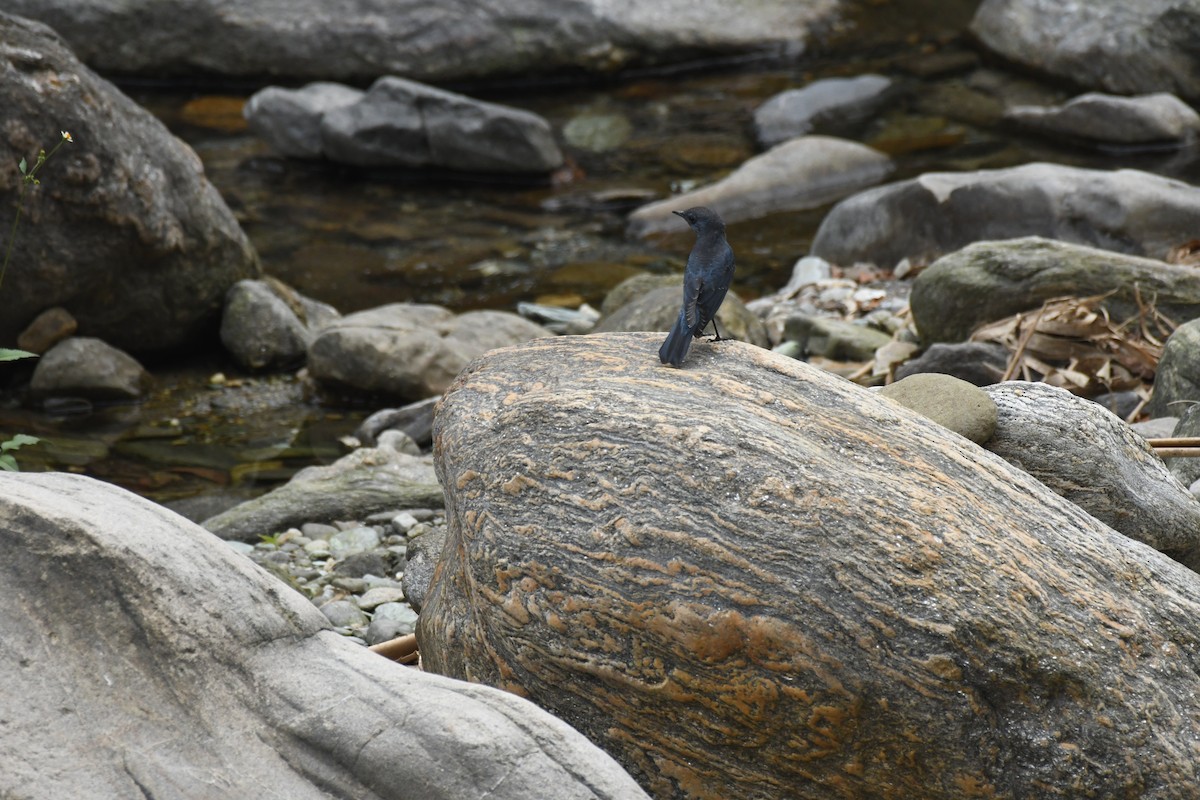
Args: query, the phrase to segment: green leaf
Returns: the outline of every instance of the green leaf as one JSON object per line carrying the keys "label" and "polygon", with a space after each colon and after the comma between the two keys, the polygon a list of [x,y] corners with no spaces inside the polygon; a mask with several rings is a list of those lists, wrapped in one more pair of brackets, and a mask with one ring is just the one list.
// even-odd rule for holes
{"label": "green leaf", "polygon": [[12,361],[29,358],[37,358],[39,354],[17,349],[10,349],[0,348],[0,362],[7,361]]}
{"label": "green leaf", "polygon": [[12,471],[13,472],[19,471],[19,468],[15,459],[11,454],[0,454],[0,470]]}
{"label": "green leaf", "polygon": [[42,440],[37,437],[24,434],[16,434],[10,439],[0,443],[0,452],[4,452],[18,449],[24,446],[36,444]]}
{"label": "green leaf", "polygon": [[25,158],[22,158],[18,164],[20,172],[24,175],[27,171],[28,166]]}

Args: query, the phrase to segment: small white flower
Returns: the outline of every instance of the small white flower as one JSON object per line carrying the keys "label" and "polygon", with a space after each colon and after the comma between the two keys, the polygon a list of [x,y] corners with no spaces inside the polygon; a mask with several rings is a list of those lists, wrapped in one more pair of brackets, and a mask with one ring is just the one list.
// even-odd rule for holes
{"label": "small white flower", "polygon": [[63,140],[73,143],[73,139],[71,135],[68,131],[61,131],[61,135]]}

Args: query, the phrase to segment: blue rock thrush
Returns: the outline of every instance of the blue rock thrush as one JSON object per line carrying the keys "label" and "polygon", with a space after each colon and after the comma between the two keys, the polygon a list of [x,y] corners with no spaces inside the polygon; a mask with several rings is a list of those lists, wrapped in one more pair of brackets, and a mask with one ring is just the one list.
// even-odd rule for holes
{"label": "blue rock thrush", "polygon": [[684,277],[683,302],[677,321],[659,350],[660,360],[677,367],[682,365],[688,353],[692,339],[701,337],[711,320],[716,336],[713,342],[722,340],[715,320],[715,316],[727,293],[734,271],[734,253],[726,240],[724,222],[716,212],[704,207],[695,207],[681,212],[672,212],[683,218],[696,233],[696,241],[688,258]]}

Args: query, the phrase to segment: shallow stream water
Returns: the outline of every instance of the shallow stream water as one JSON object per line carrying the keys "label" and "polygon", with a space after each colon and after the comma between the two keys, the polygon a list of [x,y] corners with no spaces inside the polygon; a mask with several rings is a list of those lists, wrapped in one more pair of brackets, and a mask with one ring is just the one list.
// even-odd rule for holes
{"label": "shallow stream water", "polygon": [[[519,300],[565,305],[598,304],[607,290],[636,271],[680,271],[691,241],[686,231],[641,242],[624,236],[624,216],[638,204],[716,180],[756,153],[751,121],[754,109],[773,94],[820,78],[878,72],[901,82],[903,98],[862,129],[842,132],[894,156],[897,180],[928,171],[997,168],[1038,160],[1104,168],[1135,167],[1200,183],[1196,150],[1141,154],[1083,150],[1014,135],[998,121],[1004,102],[1059,102],[1076,92],[1023,78],[978,51],[964,33],[976,3],[963,0],[870,0],[800,58],[786,65],[751,59],[691,64],[627,75],[586,87],[549,84],[449,88],[534,111],[549,119],[571,163],[549,182],[357,170],[277,158],[245,128],[240,106],[256,87],[120,85],[192,146],[260,253],[266,272],[346,313],[399,300],[436,303],[458,310],[478,308],[514,309]],[[12,399],[0,409],[0,441],[19,431],[43,437],[47,442],[19,453],[23,469],[68,469],[94,475],[202,518],[237,499],[266,491],[308,464],[327,463],[345,452],[338,441],[374,408],[334,406],[313,399],[296,375],[245,376],[218,353],[167,364],[149,363],[157,387],[145,403],[72,414],[20,408]],[[739,256],[735,291],[747,300],[783,285],[828,207],[731,225],[728,234]]]}

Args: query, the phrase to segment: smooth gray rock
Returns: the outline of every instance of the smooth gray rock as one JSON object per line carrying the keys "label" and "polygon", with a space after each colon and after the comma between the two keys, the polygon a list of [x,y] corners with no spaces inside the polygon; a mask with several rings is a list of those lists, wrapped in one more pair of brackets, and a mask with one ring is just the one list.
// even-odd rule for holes
{"label": "smooth gray rock", "polygon": [[1154,377],[1153,393],[1146,410],[1153,417],[1171,416],[1182,417],[1189,406],[1200,401],[1200,319],[1192,319],[1178,326],[1167,340]]}
{"label": "smooth gray rock", "polygon": [[957,433],[978,444],[986,444],[997,428],[997,406],[986,392],[972,384],[949,375],[934,373],[923,373],[901,379],[880,389],[880,394],[927,417],[942,426]]}
{"label": "smooth gray rock", "polygon": [[802,356],[817,356],[840,361],[867,361],[875,357],[876,350],[891,341],[891,335],[866,325],[840,319],[799,313],[790,315],[784,323],[783,340],[797,342]]}
{"label": "smooth gray rock", "polygon": [[239,364],[252,370],[285,368],[304,361],[308,346],[319,330],[341,316],[333,307],[303,296],[276,280],[243,280],[231,287],[226,297],[220,332],[221,342]]}
{"label": "smooth gray rock", "polygon": [[921,373],[939,373],[953,376],[977,386],[984,386],[998,382],[1004,375],[1010,355],[1004,346],[991,342],[962,342],[958,343],[936,343],[927,348],[921,355],[908,361],[895,370],[897,380]]}
{"label": "smooth gray rock", "polygon": [[1200,217],[1200,188],[1175,180],[1132,169],[1105,171],[1036,162],[1012,168],[960,173],[930,173],[862,192],[837,204],[821,222],[810,252],[842,266],[862,261],[890,267],[907,258],[916,263],[927,263],[976,241],[1037,236],[1103,248],[1117,252],[1161,258],[1172,248],[1194,236],[1196,219]]}
{"label": "smooth gray rock", "polygon": [[771,97],[754,111],[754,123],[757,140],[765,147],[771,147],[792,138],[813,133],[847,134],[876,114],[886,104],[893,85],[891,80],[881,75],[866,74],[850,78],[831,78],[818,80],[804,87],[785,91]]}
{"label": "smooth gray rock", "polygon": [[1129,425],[1092,402],[1058,388],[1039,383],[1007,382],[983,388],[999,408],[996,432],[985,447],[1031,475],[1102,522],[1129,537],[1145,543],[1194,570],[1200,569],[1200,501],[1196,501]]}
{"label": "smooth gray rock", "polygon": [[23,200],[24,212],[12,252],[10,268],[4,278],[0,341],[11,341],[44,310],[58,305],[75,317],[80,335],[98,338],[136,355],[208,342],[214,338],[226,290],[238,280],[259,275],[259,259],[229,208],[206,178],[201,160],[156,118],[80,63],[55,33],[41,24],[0,13],[0,105],[6,112],[0,150],[0,204],[10,222],[22,181],[15,167],[24,158],[32,168],[40,149],[53,150],[65,127],[75,140],[62,146],[36,174],[42,185],[29,187]]}
{"label": "smooth gray rock", "polygon": [[243,113],[251,129],[281,155],[297,158],[314,159],[322,157],[321,122],[325,114],[333,109],[353,104],[363,98],[364,91],[343,85],[327,81],[311,83],[299,89],[291,89],[275,86],[264,88],[250,97],[243,108]]}
{"label": "smooth gray rock", "polygon": [[614,762],[568,726],[513,694],[455,681],[397,665],[329,631],[326,619],[310,602],[194,524],[112,485],[69,474],[0,474],[0,578],[7,600],[0,608],[0,667],[6,683],[0,697],[1,796],[12,798],[219,800],[234,798],[445,800],[482,797],[517,800],[549,796],[579,800],[646,798],[639,788]]}
{"label": "smooth gray rock", "polygon": [[1077,140],[1124,145],[1154,145],[1170,142],[1182,144],[1194,138],[1200,129],[1200,114],[1173,94],[1161,93],[1131,97],[1122,97],[1098,93],[1089,93],[1074,98],[1060,106],[1015,106],[1006,111],[1005,117],[1021,127],[1037,133]]}
{"label": "smooth gray rock", "polygon": [[383,409],[372,414],[364,420],[354,432],[354,437],[365,446],[374,446],[380,435],[389,430],[400,430],[408,436],[420,447],[428,447],[432,442],[432,430],[434,411],[440,397],[435,396],[414,402],[399,408]]}
{"label": "smooth gray rock", "polygon": [[1178,323],[1200,316],[1200,272],[1191,267],[1034,237],[1013,240],[977,242],[940,259],[916,276],[910,297],[911,314],[923,342],[962,342],[980,325],[1039,307],[1047,300],[1068,295],[1088,297],[1111,293],[1101,304],[1117,324],[1139,314],[1138,302],[1153,303],[1156,309]]}
{"label": "smooth gray rock", "polygon": [[265,76],[364,83],[389,73],[437,83],[502,76],[557,75],[565,71],[611,73],[633,65],[695,58],[697,54],[792,53],[802,49],[814,30],[832,23],[844,4],[835,0],[748,0],[734,4],[721,0],[664,0],[654,3],[617,3],[601,0],[391,0],[385,3],[347,0],[87,0],[5,0],[5,10],[50,24],[94,68],[111,73],[148,75],[156,79],[204,74],[258,80]]}
{"label": "smooth gray rock", "polygon": [[383,446],[375,448],[361,448],[329,465],[306,468],[297,473],[288,483],[260,497],[247,501],[204,521],[202,526],[222,538],[254,541],[261,537],[312,522],[328,523],[339,520],[360,519],[373,513],[408,507],[440,507],[444,501],[429,458],[403,454]]}
{"label": "smooth gray rock", "polygon": [[683,230],[681,220],[671,212],[704,205],[716,210],[728,224],[774,213],[814,208],[835,201],[863,188],[877,184],[893,170],[892,162],[886,155],[859,143],[827,136],[806,136],[787,141],[748,160],[730,175],[705,187],[640,207],[629,216],[628,227],[630,235],[639,236]]}
{"label": "smooth gray rock", "polygon": [[983,0],[977,11],[969,29],[984,45],[1008,59],[1036,71],[1083,86],[1121,94],[1137,94],[1165,91],[1184,97],[1200,97],[1200,61],[1196,57],[1196,42],[1200,24],[1200,7],[1192,0],[1091,0],[1064,4],[1055,0]]}
{"label": "smooth gray rock", "polygon": [[392,602],[381,605],[376,608],[370,623],[364,636],[365,640],[372,645],[410,634],[414,632],[417,620],[417,614],[409,604],[405,603]]}
{"label": "smooth gray rock", "polygon": [[555,170],[564,162],[547,120],[531,112],[478,100],[408,80],[391,76],[378,79],[358,102],[333,107],[323,114],[320,124],[322,153],[332,161],[367,167],[439,168],[472,172],[543,173]]}
{"label": "smooth gray rock", "polygon": [[126,353],[96,338],[76,336],[66,339],[55,345],[37,361],[30,384],[31,392],[40,397],[60,396],[81,397],[92,400],[109,401],[133,400],[141,397],[151,381],[150,376],[138,361]]}
{"label": "smooth gray rock", "polygon": [[392,304],[346,316],[325,328],[308,348],[308,367],[313,378],[335,391],[348,389],[413,401],[441,394],[458,373],[473,359],[491,349],[550,335],[548,331],[512,313],[497,311],[474,311],[458,315],[440,306],[417,304]]}
{"label": "smooth gray rock", "polygon": [[432,578],[446,540],[446,527],[439,526],[409,540],[407,554],[408,560],[403,577],[402,584],[406,599],[413,608],[420,612],[428,593]]}
{"label": "smooth gray rock", "polygon": [[[1177,416],[1176,423],[1166,435],[1172,437],[1185,437],[1189,438],[1200,437],[1200,395],[1195,395],[1196,402],[1183,403],[1172,407],[1172,413]],[[1186,457],[1163,458],[1170,471],[1182,485],[1189,487],[1189,492],[1195,496],[1194,484],[1200,479],[1200,458]],[[1144,431],[1139,430],[1140,434],[1149,438]],[[1165,422],[1168,418],[1159,418]]]}
{"label": "smooth gray rock", "polygon": [[[682,276],[672,282],[676,285],[656,288],[621,305],[611,314],[602,318],[593,332],[662,331],[664,336],[679,316],[682,299]],[[769,340],[765,326],[757,316],[750,312],[736,295],[730,292],[726,297],[716,316],[722,336],[749,342],[761,347],[769,347]],[[721,343],[715,342],[710,346],[719,348]],[[712,333],[710,329],[706,338],[711,338]]]}

